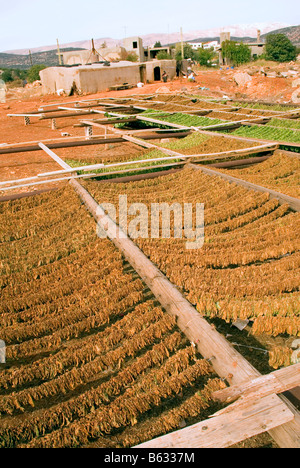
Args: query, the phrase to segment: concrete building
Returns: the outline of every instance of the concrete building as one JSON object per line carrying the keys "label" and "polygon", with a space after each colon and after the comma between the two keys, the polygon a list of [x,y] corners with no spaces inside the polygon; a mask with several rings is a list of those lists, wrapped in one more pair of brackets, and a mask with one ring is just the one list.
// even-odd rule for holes
{"label": "concrete building", "polygon": [[121,55],[126,50],[120,46],[115,47],[107,47],[98,49],[93,52],[92,50],[78,50],[67,52],[63,52],[60,54],[62,58],[64,65],[85,65],[94,63],[98,63],[102,61],[115,61],[119,60]]}
{"label": "concrete building", "polygon": [[125,50],[129,52],[133,52],[138,56],[138,60],[139,62],[143,62],[145,61],[143,42],[141,38],[137,37],[131,37],[123,39],[123,43]]}
{"label": "concrete building", "polygon": [[170,80],[176,76],[176,60],[155,60],[144,63],[131,62],[125,61],[116,63],[112,63],[108,66],[100,63],[96,63],[89,65],[85,65],[69,67],[50,67],[43,70],[40,73],[43,94],[55,93],[59,90],[63,90],[68,95],[72,94],[75,90],[79,93],[95,93],[106,90],[113,86],[127,84],[135,86],[140,82],[146,83],[161,80],[161,75],[165,70]]}
{"label": "concrete building", "polygon": [[188,42],[188,44],[193,48],[191,49],[197,50],[198,48],[202,48],[203,42]]}
{"label": "concrete building", "polygon": [[221,32],[220,35],[220,43],[222,46],[222,42],[227,41],[225,40],[230,40],[230,32]]}
{"label": "concrete building", "polygon": [[164,52],[170,55],[171,55],[171,48],[167,46],[165,47],[149,47],[145,49],[144,50],[144,61],[155,60],[159,52]]}
{"label": "concrete building", "polygon": [[[251,57],[255,59],[256,58],[260,57],[265,51],[265,43],[261,41],[261,39],[260,34],[261,34],[260,30],[257,30],[257,37],[256,42],[244,42],[244,44],[248,46],[250,48],[251,52]],[[220,47],[217,49],[219,53],[219,61],[220,65],[231,65],[223,58],[222,53],[222,43],[226,40],[230,40],[230,33],[228,32],[220,33]]]}
{"label": "concrete building", "polygon": [[216,51],[220,46],[220,43],[217,41],[209,41],[211,42],[207,42],[203,44],[203,48],[206,49],[212,48]]}

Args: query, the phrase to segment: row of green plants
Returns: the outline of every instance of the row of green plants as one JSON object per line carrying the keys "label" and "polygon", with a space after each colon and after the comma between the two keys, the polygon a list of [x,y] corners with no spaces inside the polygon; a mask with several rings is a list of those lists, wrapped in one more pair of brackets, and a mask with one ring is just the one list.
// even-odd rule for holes
{"label": "row of green plants", "polygon": [[300,120],[298,119],[286,119],[272,118],[267,124],[267,126],[280,127],[288,128],[293,129],[299,129],[300,131]]}
{"label": "row of green plants", "polygon": [[300,131],[283,128],[279,127],[277,128],[269,126],[264,126],[254,125],[250,127],[246,126],[242,126],[236,130],[232,134],[234,135],[252,138],[255,138],[269,140],[282,141],[294,143],[300,143]]}
{"label": "row of green plants", "polygon": [[213,119],[208,117],[202,116],[191,115],[178,112],[173,114],[159,111],[156,111],[152,109],[148,109],[148,110],[142,113],[141,116],[149,117],[155,119],[189,127],[196,126],[196,127],[216,125],[219,124],[227,124],[228,122],[224,120],[218,119]]}
{"label": "row of green plants", "polygon": [[[284,112],[285,111],[294,110],[296,106],[289,106],[277,104],[265,104],[261,103],[241,102],[240,101],[234,102],[230,102],[231,105],[234,106],[253,109],[260,109],[265,110],[280,111]],[[226,100],[222,101],[222,104],[227,104],[228,102],[229,101]]]}

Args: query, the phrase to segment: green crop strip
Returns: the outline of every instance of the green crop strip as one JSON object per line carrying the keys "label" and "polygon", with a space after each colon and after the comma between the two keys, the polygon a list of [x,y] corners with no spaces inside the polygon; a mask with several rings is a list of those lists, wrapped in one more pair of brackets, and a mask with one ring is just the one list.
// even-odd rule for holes
{"label": "green crop strip", "polygon": [[283,141],[289,142],[300,143],[300,130],[294,130],[282,128],[278,127],[278,128],[267,126],[256,126],[254,125],[250,127],[243,126],[232,132],[233,135],[249,137],[268,140]]}

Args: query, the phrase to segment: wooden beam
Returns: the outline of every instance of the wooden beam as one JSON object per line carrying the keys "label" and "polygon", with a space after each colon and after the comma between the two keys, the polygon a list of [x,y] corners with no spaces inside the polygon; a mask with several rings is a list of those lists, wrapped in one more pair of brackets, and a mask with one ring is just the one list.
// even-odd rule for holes
{"label": "wooden beam", "polygon": [[269,431],[275,427],[281,426],[293,421],[294,417],[293,413],[289,409],[276,395],[272,395],[257,400],[248,405],[230,412],[224,415],[220,415],[166,435],[135,446],[135,448],[208,448],[226,448],[251,437],[264,432]]}
{"label": "wooden beam", "polygon": [[[68,112],[64,112],[54,113],[50,115],[45,115],[40,117],[40,120],[47,120],[55,118],[55,119],[60,118],[65,118],[81,116],[93,114],[98,113],[93,109],[89,110],[79,110],[76,112],[72,111]],[[33,115],[34,117],[37,115]]]}
{"label": "wooden beam", "polygon": [[70,166],[57,155],[52,151],[45,145],[43,143],[39,143],[39,145],[38,146],[44,151],[55,161],[62,167],[65,169],[71,169],[71,166]]}
{"label": "wooden beam", "polygon": [[8,195],[1,197],[0,198],[0,202],[11,201],[20,199],[24,198],[28,198],[33,196],[38,195],[49,192],[54,191],[56,191],[60,188],[56,187],[51,187],[53,188],[49,188],[37,190],[31,192],[27,192],[14,194]]}
{"label": "wooden beam", "polygon": [[141,140],[125,134],[123,134],[123,138],[128,141],[140,146],[150,149],[153,149],[158,150],[170,156],[174,156],[177,158],[182,158],[184,155],[180,153],[159,146]]}
{"label": "wooden beam", "polygon": [[[51,143],[47,144],[48,148],[54,149],[84,146],[98,145],[102,144],[115,143],[121,143],[126,142],[122,136],[106,138],[106,139],[102,136],[95,136],[90,140],[83,139],[75,141],[66,141],[63,139],[56,143]],[[33,144],[35,145],[6,147],[0,148],[0,155],[3,154],[18,153],[35,151],[39,151],[42,149],[37,144]],[[171,138],[178,137],[182,138],[190,134],[190,131],[177,133],[176,132],[172,133],[168,129],[165,133],[161,133],[158,135],[143,135],[143,139],[148,140],[154,139]],[[43,140],[45,144],[48,140]]]}
{"label": "wooden beam", "polygon": [[5,192],[11,190],[22,188],[29,187],[46,184],[49,183],[54,183],[58,182],[67,181],[70,179],[84,178],[89,177],[96,175],[97,174],[83,174],[81,175],[69,175],[71,176],[66,175],[65,177],[61,178],[50,179],[46,180],[33,182],[31,183],[16,185],[14,185],[7,187],[0,188],[0,192]]}
{"label": "wooden beam", "polygon": [[[134,122],[136,121],[136,117],[134,115],[133,117],[129,117],[125,119],[101,119],[93,120],[93,122],[104,125],[114,124],[121,123],[125,123]],[[76,127],[90,125],[91,123],[90,124],[91,121],[90,120],[88,125],[87,121],[84,121],[80,124],[75,124]]]}
{"label": "wooden beam", "polygon": [[137,119],[142,121],[154,123],[166,126],[168,126],[173,128],[177,128],[187,130],[191,128],[186,126],[185,126],[160,120],[142,116],[138,115],[136,117]]}
{"label": "wooden beam", "polygon": [[[214,392],[212,396],[214,400],[219,401],[226,404],[231,403],[238,399],[238,405],[245,400],[260,398],[267,396],[273,393],[279,394],[296,387],[300,385],[300,363],[274,371],[268,375],[264,375],[239,385],[232,386],[219,391]],[[229,411],[229,408],[233,409],[233,404],[232,406],[224,409],[216,414],[223,414]]]}
{"label": "wooden beam", "polygon": [[[132,181],[145,180],[156,178],[176,172],[179,170],[181,170],[184,165],[184,162],[180,163],[173,163],[171,164],[158,166],[159,170],[152,172],[147,172],[143,174],[125,175],[121,174],[128,174],[128,171],[116,171],[104,174],[96,174],[97,183],[127,183]],[[149,169],[149,167],[145,167],[141,168],[135,168],[130,170],[130,172],[139,172],[144,171]],[[98,179],[98,176],[102,177],[107,175],[121,175],[120,177],[116,177],[107,179]],[[166,168],[165,170],[161,170],[161,168]]]}
{"label": "wooden beam", "polygon": [[[265,156],[255,157],[243,159],[235,159],[227,161],[210,164],[209,163],[209,167],[218,168],[234,168],[239,167],[248,166],[261,163],[268,159],[273,155],[270,153]],[[199,161],[199,163],[203,162],[204,161]]]}

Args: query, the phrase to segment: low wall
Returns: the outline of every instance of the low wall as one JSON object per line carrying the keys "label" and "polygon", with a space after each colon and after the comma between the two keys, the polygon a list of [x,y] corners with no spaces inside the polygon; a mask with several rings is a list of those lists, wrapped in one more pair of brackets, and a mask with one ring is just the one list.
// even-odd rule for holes
{"label": "low wall", "polygon": [[100,91],[104,91],[111,86],[117,85],[121,85],[124,83],[135,85],[140,81],[140,68],[138,63],[133,65],[116,66],[102,67],[100,68],[91,66],[84,68],[80,68],[79,72],[80,86],[82,92],[96,93]]}
{"label": "low wall", "polygon": [[42,90],[43,94],[55,93],[62,88],[67,94],[69,94],[74,82],[78,90],[80,87],[79,68],[77,67],[72,68],[60,67],[50,67],[40,71],[40,75],[42,83]]}

